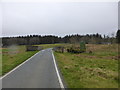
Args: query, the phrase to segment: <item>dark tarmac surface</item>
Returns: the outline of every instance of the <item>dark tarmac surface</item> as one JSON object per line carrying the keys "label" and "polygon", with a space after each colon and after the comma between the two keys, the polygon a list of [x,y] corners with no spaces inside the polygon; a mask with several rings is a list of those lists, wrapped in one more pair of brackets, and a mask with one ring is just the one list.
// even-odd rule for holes
{"label": "dark tarmac surface", "polygon": [[60,88],[60,86],[57,75],[55,68],[54,61],[53,63],[52,50],[50,49],[45,49],[47,50],[43,50],[39,52],[37,53],[39,54],[37,54],[28,61],[12,72],[6,76],[2,79],[2,88]]}

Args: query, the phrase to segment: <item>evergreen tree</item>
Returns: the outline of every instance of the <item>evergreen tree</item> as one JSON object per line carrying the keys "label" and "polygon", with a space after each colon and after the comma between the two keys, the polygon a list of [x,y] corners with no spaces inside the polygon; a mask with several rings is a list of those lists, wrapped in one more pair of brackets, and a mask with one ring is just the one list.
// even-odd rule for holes
{"label": "evergreen tree", "polygon": [[116,37],[117,41],[117,43],[119,43],[120,45],[120,30],[118,30],[117,33]]}

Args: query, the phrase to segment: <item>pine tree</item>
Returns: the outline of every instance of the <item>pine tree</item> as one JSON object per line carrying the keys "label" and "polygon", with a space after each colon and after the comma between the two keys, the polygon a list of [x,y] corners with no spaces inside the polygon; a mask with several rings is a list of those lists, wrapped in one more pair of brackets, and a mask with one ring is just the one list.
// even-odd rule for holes
{"label": "pine tree", "polygon": [[117,43],[119,43],[120,45],[120,30],[118,30],[117,33],[116,37],[117,41]]}

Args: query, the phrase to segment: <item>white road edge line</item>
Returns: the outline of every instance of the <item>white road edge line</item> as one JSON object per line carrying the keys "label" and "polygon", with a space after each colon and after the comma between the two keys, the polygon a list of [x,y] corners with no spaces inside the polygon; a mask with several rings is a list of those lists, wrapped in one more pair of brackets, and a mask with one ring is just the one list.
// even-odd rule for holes
{"label": "white road edge line", "polygon": [[7,73],[5,75],[1,77],[0,78],[1,79],[5,78],[5,77],[17,69],[30,60],[36,55],[40,52],[41,51],[38,52],[32,56],[22,63]]}
{"label": "white road edge line", "polygon": [[64,87],[63,83],[58,70],[55,59],[54,55],[52,50],[51,49],[52,53],[53,59],[56,71],[58,78],[60,86],[62,89],[63,90],[65,90]]}

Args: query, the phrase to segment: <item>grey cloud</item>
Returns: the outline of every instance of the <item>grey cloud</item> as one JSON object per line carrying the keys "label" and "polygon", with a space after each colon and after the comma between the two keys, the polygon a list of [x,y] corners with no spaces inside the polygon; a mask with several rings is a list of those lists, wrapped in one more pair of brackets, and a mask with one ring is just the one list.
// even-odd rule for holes
{"label": "grey cloud", "polygon": [[107,3],[109,2],[98,3],[92,2],[86,3],[82,3],[78,2],[80,3],[4,3],[3,6],[3,36],[19,35],[34,34],[39,34],[43,35],[50,34],[56,35],[63,36],[67,34],[73,34],[78,33],[78,34],[97,33],[106,34],[110,32],[114,32],[117,30],[118,26],[118,13],[117,8],[118,10],[117,3],[113,2]]}

